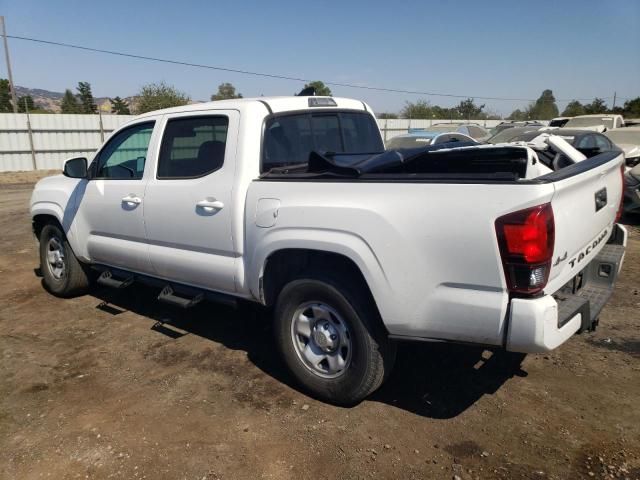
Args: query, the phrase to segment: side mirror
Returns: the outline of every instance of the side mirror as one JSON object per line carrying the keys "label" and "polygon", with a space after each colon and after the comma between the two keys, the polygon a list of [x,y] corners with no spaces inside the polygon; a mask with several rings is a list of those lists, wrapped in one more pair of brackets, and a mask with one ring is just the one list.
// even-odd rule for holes
{"label": "side mirror", "polygon": [[70,178],[87,178],[87,159],[83,157],[79,157],[77,158],[72,158],[65,161],[63,169],[63,174]]}

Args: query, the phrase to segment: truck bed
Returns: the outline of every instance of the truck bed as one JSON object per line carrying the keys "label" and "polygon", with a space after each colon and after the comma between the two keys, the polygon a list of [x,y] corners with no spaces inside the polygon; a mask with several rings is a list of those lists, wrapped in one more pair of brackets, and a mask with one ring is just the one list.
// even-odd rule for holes
{"label": "truck bed", "polygon": [[[612,231],[622,192],[620,169],[623,160],[619,153],[608,152],[537,178],[521,178],[526,149],[505,147],[494,149],[472,147],[460,152],[430,150],[413,157],[399,157],[396,152],[361,156],[350,164],[343,156],[320,155],[307,165],[271,171],[250,184],[247,200],[247,245],[253,246],[246,259],[247,265],[261,265],[270,252],[267,244],[276,241],[281,248],[331,249],[354,260],[367,280],[389,332],[398,336],[432,338],[500,345],[504,344],[509,296],[496,236],[496,219],[511,212],[550,203],[555,216],[555,239],[553,263],[543,295],[554,294],[599,253]],[[595,195],[605,189],[607,193],[607,205],[595,211]],[[258,227],[255,222],[266,215],[277,220],[268,228]],[[445,171],[450,159],[456,164],[455,172]],[[259,293],[259,282],[249,286],[254,294]],[[274,212],[265,212],[262,205],[270,205]],[[259,277],[259,272],[250,272],[246,278]],[[499,172],[489,171],[498,165]]]}

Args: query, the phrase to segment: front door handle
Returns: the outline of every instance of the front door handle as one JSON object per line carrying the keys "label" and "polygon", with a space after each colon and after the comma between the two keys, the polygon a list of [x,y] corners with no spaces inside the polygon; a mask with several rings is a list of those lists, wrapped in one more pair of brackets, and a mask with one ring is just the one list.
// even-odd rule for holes
{"label": "front door handle", "polygon": [[122,198],[122,202],[125,203],[129,204],[138,205],[142,203],[142,199],[133,194],[130,194]]}
{"label": "front door handle", "polygon": [[211,200],[202,200],[198,202],[197,202],[196,206],[208,212],[212,212],[215,210],[220,210],[224,207],[224,203],[221,201],[215,200],[209,201]]}

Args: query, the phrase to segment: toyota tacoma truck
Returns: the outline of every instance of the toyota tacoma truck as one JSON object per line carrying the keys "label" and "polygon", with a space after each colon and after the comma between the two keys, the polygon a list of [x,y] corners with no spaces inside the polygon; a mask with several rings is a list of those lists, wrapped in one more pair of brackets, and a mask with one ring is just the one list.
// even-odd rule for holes
{"label": "toyota tacoma truck", "polygon": [[557,170],[544,166],[527,145],[440,145],[386,152],[371,107],[357,100],[330,97],[298,96],[229,100],[185,106],[140,115],[113,133],[91,160],[76,158],[65,161],[63,174],[43,179],[35,186],[30,205],[34,233],[39,241],[43,284],[54,296],[69,297],[86,293],[92,282],[116,288],[143,283],[157,287],[159,300],[185,309],[205,300],[228,302],[251,301],[270,308],[278,351],[304,391],[335,404],[355,404],[380,386],[393,367],[398,340],[459,342],[518,352],[545,352],[556,348],[575,334],[593,329],[622,265],[627,233],[617,222],[621,204],[623,154],[614,151],[570,160]]}

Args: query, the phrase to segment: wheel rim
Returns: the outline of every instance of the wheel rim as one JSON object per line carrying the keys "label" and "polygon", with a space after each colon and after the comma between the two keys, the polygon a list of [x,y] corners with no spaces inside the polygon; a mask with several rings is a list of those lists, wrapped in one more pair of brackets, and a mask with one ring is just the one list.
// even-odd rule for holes
{"label": "wheel rim", "polygon": [[351,362],[352,353],[351,336],[348,326],[340,314],[330,306],[321,302],[308,302],[298,307],[293,316],[291,323],[291,335],[294,347],[299,358],[308,370],[320,377],[327,378],[335,378],[345,374]]}
{"label": "wheel rim", "polygon": [[49,239],[47,246],[47,266],[52,276],[57,280],[59,280],[63,278],[66,272],[65,252],[61,238],[54,236]]}

